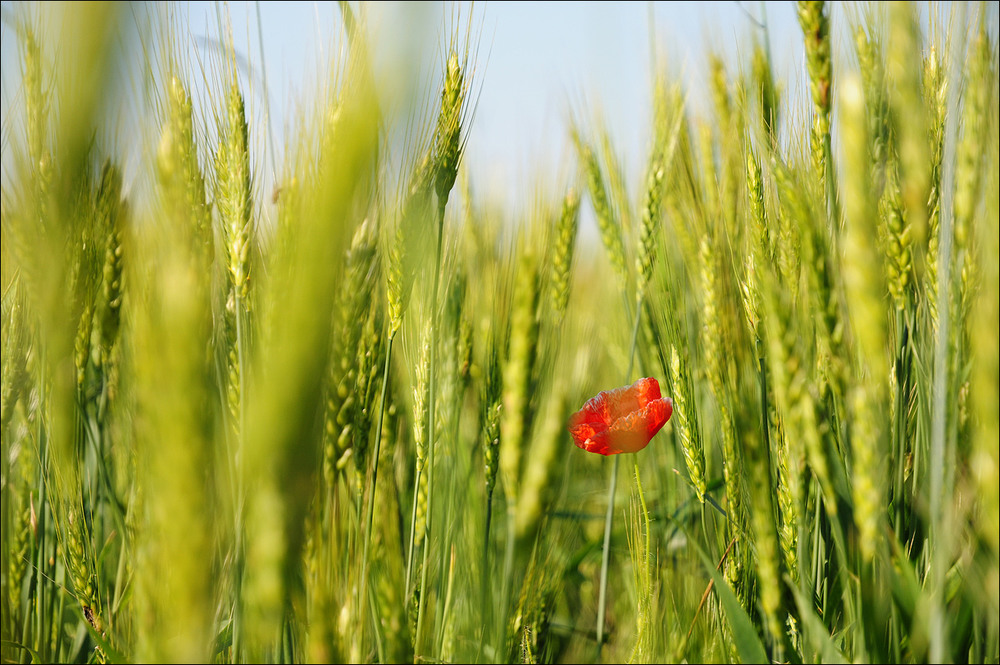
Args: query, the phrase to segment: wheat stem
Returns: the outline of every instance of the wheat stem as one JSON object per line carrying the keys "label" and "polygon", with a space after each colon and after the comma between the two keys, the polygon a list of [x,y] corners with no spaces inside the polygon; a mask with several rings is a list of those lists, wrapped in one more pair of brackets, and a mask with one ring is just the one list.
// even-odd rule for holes
{"label": "wheat stem", "polygon": [[[942,168],[939,257],[938,262],[938,323],[933,372],[933,404],[930,455],[930,529],[932,600],[930,611],[929,658],[935,662],[943,662],[947,652],[947,627],[944,614],[943,599],[947,561],[941,540],[945,519],[943,504],[946,479],[944,473],[948,445],[946,439],[947,416],[946,409],[949,398],[947,394],[948,370],[951,278],[950,274],[953,237],[953,202],[955,187],[955,158],[958,133],[959,91],[964,59],[964,31],[956,30],[951,39],[950,70],[944,137],[944,156]],[[960,4],[955,6],[957,25],[966,26],[966,5]]]}
{"label": "wheat stem", "polygon": [[620,459],[616,454],[614,459],[608,493],[607,510],[605,521],[599,589],[597,625],[597,649],[599,658],[604,639],[604,626],[607,596],[607,575],[610,552],[610,543],[617,476]]}
{"label": "wheat stem", "polygon": [[431,300],[432,313],[431,320],[430,359],[428,384],[429,388],[428,411],[428,461],[427,465],[428,479],[426,518],[425,530],[427,534],[422,550],[421,589],[418,604],[416,632],[414,637],[415,655],[420,653],[421,638],[427,589],[426,587],[428,568],[429,539],[432,526],[432,510],[434,463],[434,453],[436,445],[435,411],[436,395],[435,391],[436,369],[436,356],[439,321],[437,302],[439,293],[445,210],[447,200],[446,196],[439,199],[437,227],[437,237],[434,270],[434,279]]}
{"label": "wheat stem", "polygon": [[390,335],[384,363],[379,408],[378,422],[375,435],[375,446],[372,465],[372,479],[370,487],[364,527],[362,564],[360,581],[360,615],[362,630],[367,621],[367,594],[365,590],[368,582],[367,573],[376,492],[378,475],[378,465],[380,456],[386,396],[393,341],[394,337]]}

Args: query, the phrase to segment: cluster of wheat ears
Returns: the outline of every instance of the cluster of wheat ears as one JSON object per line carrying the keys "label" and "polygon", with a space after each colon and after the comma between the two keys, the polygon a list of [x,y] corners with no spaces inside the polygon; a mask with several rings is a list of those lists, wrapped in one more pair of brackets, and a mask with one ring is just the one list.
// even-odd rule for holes
{"label": "cluster of wheat ears", "polygon": [[[4,92],[2,206],[2,645],[2,662],[190,662],[921,661],[997,662],[1000,655],[998,480],[998,112],[996,6],[955,3],[946,22],[923,23],[909,2],[832,14],[854,38],[835,54],[829,5],[797,3],[809,82],[801,106],[773,74],[765,31],[735,67],[712,57],[708,112],[695,113],[687,92],[666,66],[653,74],[648,161],[631,184],[608,131],[596,120],[575,122],[564,180],[529,193],[523,210],[478,199],[462,165],[477,86],[475,27],[460,19],[443,32],[439,75],[424,99],[387,103],[363,9],[341,2],[344,46],[288,131],[274,191],[262,191],[267,126],[246,110],[253,84],[219,4],[219,49],[198,60],[171,9],[122,10],[117,3],[14,7],[6,15],[21,54],[19,89]],[[671,419],[642,451],[606,458],[575,447],[566,421],[590,396],[652,376],[673,402]],[[110,109],[126,62],[140,62],[135,137]],[[149,23],[138,42],[113,38],[115,29],[140,17]],[[595,243],[577,242],[582,209],[596,218]],[[142,159],[123,162],[123,147],[135,142]]]}

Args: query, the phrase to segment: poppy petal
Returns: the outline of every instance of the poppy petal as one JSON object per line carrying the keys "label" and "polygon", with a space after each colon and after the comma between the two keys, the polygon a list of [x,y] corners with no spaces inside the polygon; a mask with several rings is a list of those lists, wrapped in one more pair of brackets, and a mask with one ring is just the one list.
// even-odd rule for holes
{"label": "poppy petal", "polygon": [[609,433],[606,429],[593,435],[582,442],[577,442],[578,447],[589,452],[592,452],[607,456],[619,452],[609,447]]}
{"label": "poppy petal", "polygon": [[671,399],[661,397],[658,381],[652,378],[644,378],[631,385],[600,393],[586,402],[582,408],[571,416],[568,427],[576,445],[582,449],[604,455],[618,454],[624,452],[635,452],[644,448],[671,416],[673,407]]}

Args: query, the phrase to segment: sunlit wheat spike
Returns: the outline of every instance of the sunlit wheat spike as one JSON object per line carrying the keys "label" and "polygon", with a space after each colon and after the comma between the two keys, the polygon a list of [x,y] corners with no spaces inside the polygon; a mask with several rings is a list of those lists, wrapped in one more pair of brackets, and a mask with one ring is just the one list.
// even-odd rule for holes
{"label": "sunlit wheat spike", "polygon": [[531,381],[538,343],[539,326],[537,314],[538,290],[537,261],[527,247],[521,250],[514,292],[511,319],[510,347],[503,371],[503,409],[501,417],[501,432],[499,460],[503,483],[509,500],[517,500],[522,479],[524,450],[527,444],[526,420],[528,416],[528,406],[532,388]]}
{"label": "sunlit wheat spike", "polygon": [[798,557],[798,528],[800,517],[800,498],[802,482],[802,460],[793,456],[793,451],[801,450],[801,446],[790,445],[786,439],[783,425],[780,420],[776,420],[773,435],[777,472],[777,498],[781,519],[778,532],[785,569],[793,581],[797,581],[800,575]]}
{"label": "sunlit wheat spike", "polygon": [[594,209],[602,241],[614,271],[623,288],[627,279],[627,267],[621,229],[609,200],[604,176],[598,159],[593,149],[574,131],[573,136],[577,152],[586,181],[592,205]]}
{"label": "sunlit wheat spike", "polygon": [[[795,336],[795,317],[791,308],[790,295],[777,285],[778,275],[765,272],[762,285],[764,322],[769,382],[773,389],[777,413],[779,441],[785,444],[781,451],[781,458],[787,466],[787,473],[782,476],[782,484],[788,493],[784,498],[783,510],[787,509],[786,518],[791,523],[795,522],[802,503],[802,484],[807,464],[818,480],[827,509],[836,513],[836,502],[817,421],[816,405],[803,359],[804,343]],[[792,533],[786,539],[790,546]]]}
{"label": "sunlit wheat spike", "polygon": [[119,332],[124,291],[123,277],[125,256],[124,233],[131,220],[129,204],[122,198],[122,177],[119,169],[107,163],[102,172],[99,195],[100,214],[106,218],[102,225],[105,229],[106,237],[103,262],[101,288],[101,299],[98,309],[100,320],[100,357],[98,362],[108,371],[107,364]]}
{"label": "sunlit wheat spike", "polygon": [[401,227],[398,227],[390,242],[388,260],[381,262],[386,271],[386,287],[389,321],[389,338],[394,338],[402,324],[403,313],[405,306],[404,296],[408,295],[409,289],[404,286],[402,252],[404,251]]}
{"label": "sunlit wheat spike", "polygon": [[975,38],[970,47],[962,124],[964,129],[956,151],[954,207],[954,237],[956,248],[960,250],[968,247],[971,223],[979,202],[982,179],[981,161],[985,156],[985,144],[983,140],[987,132],[987,124],[992,113],[988,110],[991,98],[995,98],[996,50],[981,22]]}
{"label": "sunlit wheat spike", "polygon": [[440,209],[445,207],[456,178],[462,149],[461,136],[468,84],[457,52],[452,51],[447,59],[445,80],[441,95],[441,108],[435,133],[435,154],[434,158],[435,174],[435,191],[437,195]]}
{"label": "sunlit wheat spike", "polygon": [[29,323],[20,279],[15,279],[8,297],[4,299],[3,308],[2,371],[2,387],[0,393],[0,430],[5,432],[13,416],[15,406],[28,387],[28,373],[27,368],[30,337]]}
{"label": "sunlit wheat spike", "polygon": [[829,140],[832,78],[832,62],[828,15],[825,1],[798,1],[798,18],[805,40],[806,63],[810,81],[810,90],[813,103],[813,116],[810,145],[814,168],[818,176],[826,178],[825,168],[824,141]]}
{"label": "sunlit wheat spike", "polygon": [[561,321],[566,311],[569,299],[571,273],[578,226],[580,198],[572,188],[565,196],[556,226],[554,254],[552,260],[551,295],[555,317],[557,321]]}
{"label": "sunlit wheat spike", "polygon": [[45,155],[49,113],[49,102],[48,85],[44,82],[42,56],[35,27],[26,22],[20,26],[20,44],[23,51],[24,70],[25,112],[27,124],[26,128],[28,149],[28,158],[32,169],[40,169]]}
{"label": "sunlit wheat spike", "polygon": [[912,278],[911,243],[913,245],[912,228],[904,218],[895,168],[890,167],[886,185],[878,207],[881,223],[878,230],[886,263],[886,279],[889,292],[896,309],[901,311],[911,300]]}
{"label": "sunlit wheat spike", "polygon": [[226,328],[228,349],[227,395],[233,429],[238,435],[242,429],[245,397],[242,392],[246,379],[246,368],[244,359],[249,353],[250,270],[251,262],[252,206],[251,177],[247,128],[243,98],[234,76],[227,89],[225,112],[219,122],[220,143],[216,152],[215,167],[215,202],[221,221],[227,280]]}
{"label": "sunlit wheat spike", "polygon": [[846,158],[852,166],[844,183],[846,229],[843,253],[845,291],[850,307],[850,318],[864,361],[876,384],[884,385],[888,367],[885,355],[886,317],[881,306],[885,283],[875,249],[877,245],[877,231],[874,224],[876,209],[871,190],[871,184],[862,166],[868,159],[868,134],[863,113],[864,98],[860,83],[856,77],[844,77],[842,92],[842,142]]}
{"label": "sunlit wheat spike", "polygon": [[232,289],[238,294],[243,307],[248,308],[252,233],[253,229],[253,205],[251,187],[252,177],[250,167],[247,124],[245,116],[243,97],[237,84],[233,82],[229,86],[226,96],[226,106],[225,123],[220,129],[223,139],[219,146],[216,158],[216,183],[215,201],[220,213],[228,274]]}
{"label": "sunlit wheat spike", "polygon": [[774,143],[781,118],[781,93],[774,79],[771,63],[768,53],[759,43],[755,43],[752,59],[752,77],[764,131],[770,143]]}
{"label": "sunlit wheat spike", "polygon": [[415,373],[416,378],[413,395],[413,436],[415,451],[417,486],[416,493],[414,539],[414,546],[419,547],[426,536],[427,484],[427,463],[429,442],[427,409],[428,399],[428,378],[430,371],[430,323],[428,322],[422,336],[421,353]]}
{"label": "sunlit wheat spike", "polygon": [[[129,277],[147,297],[137,316],[134,352],[143,360],[137,370],[138,397],[144,425],[139,434],[143,442],[140,469],[146,496],[149,528],[141,540],[141,555],[147,563],[172,573],[156,581],[144,580],[137,589],[144,617],[161,617],[164,633],[142,633],[137,653],[152,659],[194,659],[207,657],[214,578],[203,562],[210,556],[215,515],[203,509],[211,500],[208,479],[214,476],[213,434],[215,415],[213,408],[214,368],[206,351],[206,340],[211,338],[212,304],[208,281],[213,259],[211,225],[197,151],[190,98],[177,74],[168,79],[164,117],[156,159],[158,195],[162,205],[157,220],[137,234],[144,260],[132,262]],[[180,635],[184,638],[170,641],[165,635]]]}
{"label": "sunlit wheat spike", "polygon": [[938,247],[941,212],[941,182],[946,108],[947,100],[947,79],[944,75],[940,57],[932,47],[924,61],[923,90],[924,102],[929,110],[929,126],[928,135],[931,145],[930,189],[927,203],[928,217],[924,269],[923,274],[917,273],[918,288],[922,288],[923,301],[935,329],[937,324],[938,278]]}
{"label": "sunlit wheat spike", "polygon": [[[890,97],[898,143],[900,178],[898,182],[902,207],[905,211],[906,225],[916,247],[923,248],[927,233],[927,206],[930,189],[931,165],[928,137],[927,109],[922,100],[922,68],[913,64],[920,61],[922,47],[920,30],[917,24],[915,6],[910,3],[892,3],[889,8],[889,42],[893,47],[887,51],[887,69]],[[922,263],[922,253],[916,253],[917,264]]]}
{"label": "sunlit wheat spike", "polygon": [[177,75],[172,75],[167,86],[167,116],[164,123],[157,153],[158,176],[164,192],[164,201],[174,215],[185,213],[189,218],[191,227],[188,241],[192,250],[200,254],[199,260],[207,264],[211,260],[213,241],[209,209],[206,201],[205,184],[198,158],[192,118],[192,102],[184,84]]}
{"label": "sunlit wheat spike", "polygon": [[519,488],[518,502],[515,513],[515,532],[519,538],[533,540],[544,516],[554,497],[553,486],[558,466],[557,461],[565,425],[564,417],[567,406],[565,383],[557,381],[557,385],[552,387],[549,399],[542,412],[542,418],[537,435],[533,439],[531,449],[532,459],[531,464],[526,466]]}
{"label": "sunlit wheat spike", "polygon": [[349,459],[357,454],[356,446],[361,444],[367,433],[362,416],[366,395],[359,391],[359,385],[369,386],[370,358],[362,350],[364,344],[372,341],[370,336],[366,338],[365,326],[372,312],[371,301],[376,292],[373,277],[378,271],[376,246],[371,223],[364,221],[356,230],[346,257],[344,281],[345,288],[338,293],[335,311],[335,326],[328,377],[326,409],[324,418],[323,457],[323,475],[330,488],[337,471],[343,470]]}
{"label": "sunlit wheat spike", "polygon": [[704,451],[698,427],[697,415],[693,400],[693,386],[686,368],[682,363],[677,348],[671,345],[670,362],[671,384],[673,388],[674,414],[673,412],[674,426],[680,439],[690,482],[700,502],[704,503],[706,491]]}
{"label": "sunlit wheat spike", "polygon": [[95,614],[95,609],[100,612],[95,585],[96,577],[88,550],[89,540],[82,517],[76,509],[71,508],[66,512],[65,535],[65,551],[68,570],[73,589],[81,606],[95,630],[102,631],[103,627],[99,614]]}
{"label": "sunlit wheat spike", "polygon": [[482,426],[482,443],[486,496],[488,501],[492,500],[499,468],[499,449],[501,429],[502,399],[502,370],[499,351],[497,347],[500,336],[494,333],[491,337],[488,346],[489,351],[485,361],[484,376],[482,382],[481,406],[485,411],[481,412],[480,419]]}
{"label": "sunlit wheat spike", "polygon": [[5,572],[9,581],[7,589],[8,596],[6,601],[11,609],[11,619],[19,623],[23,620],[22,604],[20,591],[24,582],[28,567],[30,551],[30,541],[32,537],[31,518],[31,509],[28,495],[25,493],[20,502],[20,508],[16,515],[12,529],[14,538]]}
{"label": "sunlit wheat spike", "polygon": [[854,475],[852,482],[855,521],[858,527],[860,548],[863,557],[870,561],[879,551],[882,540],[879,536],[882,526],[884,507],[885,463],[886,452],[882,446],[882,428],[878,421],[878,392],[862,384],[856,387],[850,397],[849,412],[855,425],[851,440],[854,454]]}
{"label": "sunlit wheat spike", "polygon": [[655,243],[656,233],[661,223],[663,188],[663,181],[665,173],[665,167],[661,156],[651,163],[647,181],[645,205],[642,210],[639,229],[638,250],[636,256],[636,287],[637,301],[642,299],[645,289],[652,276],[656,245]]}

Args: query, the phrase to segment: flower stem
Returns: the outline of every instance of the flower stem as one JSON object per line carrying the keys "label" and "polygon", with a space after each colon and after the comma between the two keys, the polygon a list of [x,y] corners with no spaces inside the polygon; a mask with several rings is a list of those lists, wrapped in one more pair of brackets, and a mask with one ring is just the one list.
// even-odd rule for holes
{"label": "flower stem", "polygon": [[607,574],[609,559],[609,550],[617,475],[620,458],[615,455],[609,488],[602,554],[602,561],[600,578],[597,625],[597,646],[599,653],[603,644],[603,633],[606,605]]}
{"label": "flower stem", "polygon": [[[604,625],[606,610],[607,575],[610,551],[610,543],[617,476],[620,459],[615,455],[609,489],[602,552],[602,560],[600,577],[597,624],[596,631],[598,652],[600,652],[604,639]],[[630,380],[634,365],[638,330],[642,308],[642,301],[641,296],[637,303],[634,317],[629,364],[625,379],[626,383]],[[647,526],[647,540],[648,538],[648,515],[646,511],[640,483],[639,491]],[[638,483],[638,467],[636,462],[636,477]]]}

